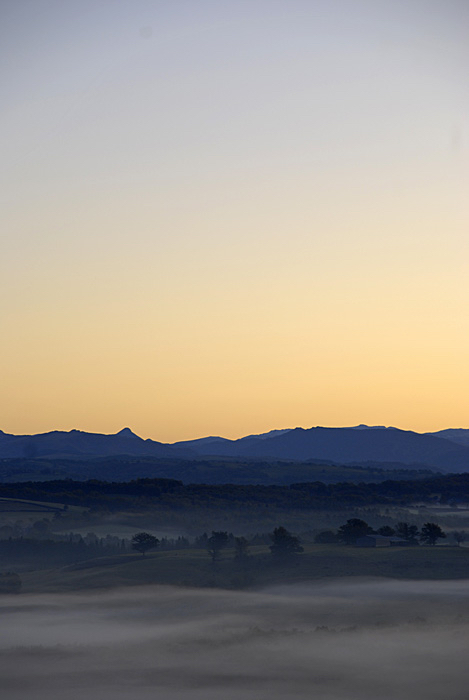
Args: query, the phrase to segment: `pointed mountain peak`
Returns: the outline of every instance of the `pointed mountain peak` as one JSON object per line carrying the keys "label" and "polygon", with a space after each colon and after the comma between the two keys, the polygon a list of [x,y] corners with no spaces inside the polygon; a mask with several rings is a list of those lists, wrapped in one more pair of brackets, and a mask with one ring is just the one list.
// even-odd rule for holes
{"label": "pointed mountain peak", "polygon": [[135,438],[140,439],[136,434],[132,432],[130,428],[126,427],[116,433],[117,436],[131,438]]}

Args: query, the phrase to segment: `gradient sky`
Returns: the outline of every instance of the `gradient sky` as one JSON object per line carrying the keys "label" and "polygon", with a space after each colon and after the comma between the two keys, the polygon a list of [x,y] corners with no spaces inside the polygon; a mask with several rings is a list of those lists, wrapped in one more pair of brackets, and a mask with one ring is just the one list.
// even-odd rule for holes
{"label": "gradient sky", "polygon": [[384,424],[420,431],[469,426],[469,2],[459,0],[0,0],[1,122],[1,337],[0,428],[13,434],[75,429],[112,433],[127,425],[141,436],[169,442],[214,434],[232,437],[284,427],[323,425]]}

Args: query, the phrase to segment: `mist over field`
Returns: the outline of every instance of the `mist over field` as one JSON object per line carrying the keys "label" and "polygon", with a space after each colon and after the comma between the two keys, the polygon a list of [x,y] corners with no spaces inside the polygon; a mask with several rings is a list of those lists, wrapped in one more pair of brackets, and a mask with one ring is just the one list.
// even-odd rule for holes
{"label": "mist over field", "polygon": [[0,676],[8,700],[77,700],[84,697],[90,700],[148,700],[158,698],[169,700],[283,700],[287,698],[333,700],[417,700],[466,699],[469,676],[467,657],[469,637],[469,589],[467,581],[443,581],[345,580],[276,587],[257,592],[242,592],[155,587],[136,588],[86,594],[4,596],[0,601],[3,622],[0,643]]}

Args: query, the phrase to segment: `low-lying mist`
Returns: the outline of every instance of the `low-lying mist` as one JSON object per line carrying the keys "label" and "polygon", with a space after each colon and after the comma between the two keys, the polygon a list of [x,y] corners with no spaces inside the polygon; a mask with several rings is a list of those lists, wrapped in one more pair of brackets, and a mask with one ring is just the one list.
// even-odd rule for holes
{"label": "low-lying mist", "polygon": [[10,700],[187,700],[285,700],[294,699],[349,700],[464,700],[468,696],[469,588],[468,581],[410,582],[383,580],[351,580],[277,587],[260,592],[234,592],[154,587],[124,589],[93,594],[25,595],[1,597],[0,606],[3,621],[0,645],[0,671],[4,696]]}

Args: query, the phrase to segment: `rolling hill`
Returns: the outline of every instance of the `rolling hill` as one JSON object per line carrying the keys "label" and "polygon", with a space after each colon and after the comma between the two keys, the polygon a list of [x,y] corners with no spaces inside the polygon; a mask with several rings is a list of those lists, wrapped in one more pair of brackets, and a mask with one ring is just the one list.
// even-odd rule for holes
{"label": "rolling hill", "polygon": [[173,460],[230,460],[274,462],[285,461],[345,465],[360,465],[387,468],[433,469],[448,472],[469,472],[469,444],[465,443],[469,432],[462,429],[448,430],[433,434],[423,434],[393,428],[359,426],[351,428],[337,428],[315,427],[308,429],[299,428],[273,431],[259,435],[251,435],[235,440],[215,436],[171,444],[166,444],[149,439],[142,439],[128,428],[111,435],[84,432],[79,430],[57,431],[35,435],[11,435],[0,431],[0,459],[57,459],[86,460],[127,456],[132,457]]}

